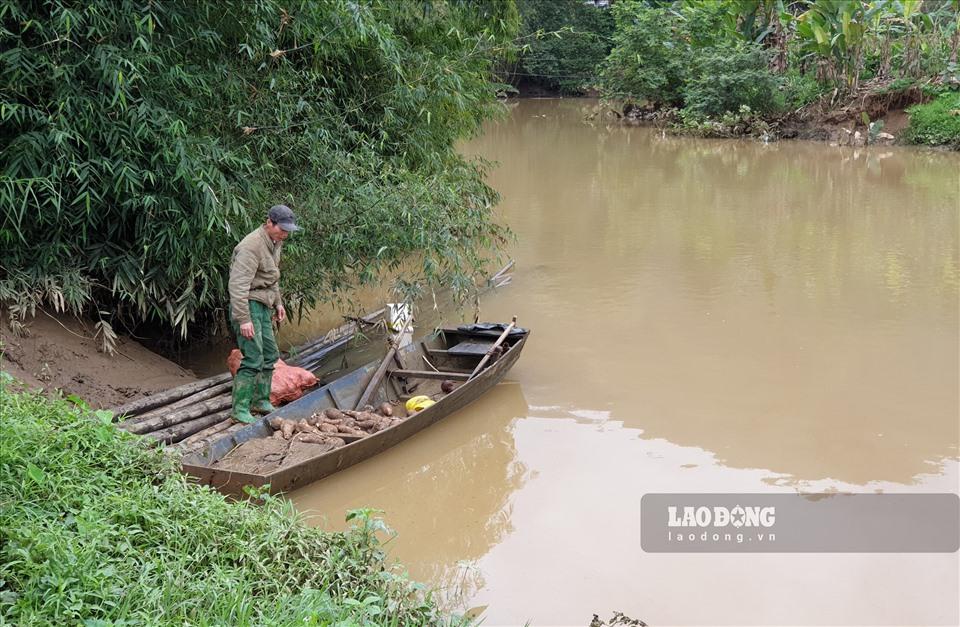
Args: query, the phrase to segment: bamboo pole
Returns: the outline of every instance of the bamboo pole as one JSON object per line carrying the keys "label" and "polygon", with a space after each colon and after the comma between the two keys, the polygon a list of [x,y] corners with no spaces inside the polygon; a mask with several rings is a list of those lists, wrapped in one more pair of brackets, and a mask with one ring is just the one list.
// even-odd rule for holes
{"label": "bamboo pole", "polygon": [[182,448],[190,447],[195,443],[217,434],[225,430],[235,423],[230,417],[187,437],[179,442],[176,446]]}
{"label": "bamboo pole", "polygon": [[180,423],[164,429],[147,434],[147,437],[154,439],[159,443],[164,443],[168,444],[178,442],[187,437],[223,421],[230,417],[231,410],[225,410]]}
{"label": "bamboo pole", "polygon": [[196,403],[218,397],[229,393],[232,389],[232,380],[222,383],[170,404],[150,411],[120,423],[119,428],[129,429],[132,426],[171,412],[187,407]]}
{"label": "bamboo pole", "polygon": [[231,406],[231,397],[225,394],[224,396],[197,403],[190,407],[162,415],[129,427],[127,431],[137,434],[143,434],[162,429],[215,412],[221,411]]}
{"label": "bamboo pole", "polygon": [[351,341],[352,337],[348,335],[340,338],[319,348],[312,350],[308,353],[302,355],[288,361],[288,365],[301,367],[308,370],[312,370],[314,366],[324,359],[328,354]]}
{"label": "bamboo pole", "polygon": [[[214,440],[227,437],[247,426],[245,423],[236,423],[219,432],[213,434],[201,439],[196,440],[189,445],[178,449],[182,455],[188,455],[201,450],[208,445]],[[175,447],[181,447],[182,443],[173,446]]]}
{"label": "bamboo pole", "polygon": [[493,285],[505,274],[516,265],[514,260],[510,260],[507,264],[491,277],[488,281],[488,285]]}
{"label": "bamboo pole", "polygon": [[396,369],[389,373],[391,377],[411,379],[442,380],[449,379],[455,381],[466,381],[473,376],[466,372],[423,370],[406,370]]}
{"label": "bamboo pole", "polygon": [[113,410],[116,416],[134,416],[179,400],[203,390],[230,380],[231,376],[229,372],[186,384],[123,404]]}
{"label": "bamboo pole", "polygon": [[294,361],[306,359],[307,352],[316,348],[323,349],[326,345],[336,343],[346,336],[352,336],[360,326],[362,324],[374,324],[386,311],[385,307],[381,309],[346,323],[329,331],[323,336],[305,343],[300,346],[295,348],[291,353],[296,353],[296,357],[287,362],[293,364]]}

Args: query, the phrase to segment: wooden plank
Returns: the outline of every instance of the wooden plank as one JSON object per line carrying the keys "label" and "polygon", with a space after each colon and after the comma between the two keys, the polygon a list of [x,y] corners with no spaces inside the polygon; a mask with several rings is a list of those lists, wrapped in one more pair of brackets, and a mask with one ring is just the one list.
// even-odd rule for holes
{"label": "wooden plank", "polygon": [[415,378],[426,379],[443,380],[447,379],[461,381],[467,381],[470,377],[470,373],[459,372],[441,371],[437,372],[431,371],[407,370],[398,370],[391,370],[388,374],[392,377],[405,378]]}
{"label": "wooden plank", "polygon": [[460,356],[481,357],[487,354],[494,346],[494,341],[464,341],[455,345],[448,350],[447,354],[453,356]]}

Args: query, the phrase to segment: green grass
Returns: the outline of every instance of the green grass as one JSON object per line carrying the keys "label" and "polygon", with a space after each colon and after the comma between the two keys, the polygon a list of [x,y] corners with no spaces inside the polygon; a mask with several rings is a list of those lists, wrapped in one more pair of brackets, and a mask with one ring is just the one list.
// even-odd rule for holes
{"label": "green grass", "polygon": [[940,95],[929,103],[910,107],[907,111],[910,118],[910,125],[906,130],[904,136],[909,143],[935,146],[949,146],[960,150],[960,92],[949,92]]}
{"label": "green grass", "polygon": [[386,528],[370,509],[350,512],[355,525],[345,533],[325,532],[305,526],[286,500],[257,494],[254,502],[230,502],[212,490],[187,483],[163,453],[147,449],[111,425],[108,412],[92,413],[67,401],[11,391],[9,374],[0,379],[0,624],[37,625],[107,625],[150,624],[235,625],[422,624],[446,622],[424,589],[388,568],[377,534]]}

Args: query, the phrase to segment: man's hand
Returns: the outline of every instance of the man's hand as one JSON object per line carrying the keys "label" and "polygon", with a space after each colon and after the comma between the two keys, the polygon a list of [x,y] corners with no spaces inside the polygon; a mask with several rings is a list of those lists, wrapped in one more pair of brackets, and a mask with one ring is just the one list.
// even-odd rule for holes
{"label": "man's hand", "polygon": [[240,333],[244,338],[251,339],[254,337],[255,331],[254,326],[252,322],[240,324]]}
{"label": "man's hand", "polygon": [[282,304],[276,305],[276,312],[275,319],[279,322],[283,322],[286,318],[285,308]]}

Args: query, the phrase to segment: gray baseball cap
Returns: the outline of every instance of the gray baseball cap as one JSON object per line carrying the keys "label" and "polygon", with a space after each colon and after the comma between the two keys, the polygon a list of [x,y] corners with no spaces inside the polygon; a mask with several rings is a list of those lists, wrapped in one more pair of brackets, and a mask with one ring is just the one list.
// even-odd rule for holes
{"label": "gray baseball cap", "polygon": [[294,232],[302,229],[296,223],[293,211],[287,206],[282,204],[271,207],[268,213],[268,218],[286,232]]}

